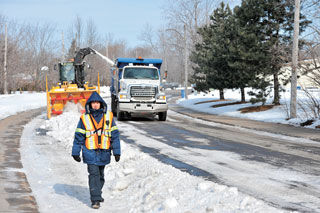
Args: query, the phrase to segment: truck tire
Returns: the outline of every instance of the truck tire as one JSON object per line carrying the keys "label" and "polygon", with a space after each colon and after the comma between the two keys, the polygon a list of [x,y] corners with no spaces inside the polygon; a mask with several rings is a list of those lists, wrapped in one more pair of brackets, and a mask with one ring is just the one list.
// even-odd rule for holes
{"label": "truck tire", "polygon": [[119,112],[119,107],[117,104],[117,120],[119,121],[123,121],[124,119],[124,114],[125,116],[124,112],[120,111]]}
{"label": "truck tire", "polygon": [[167,111],[163,112],[159,112],[158,115],[159,121],[165,121],[167,116]]}
{"label": "truck tire", "polygon": [[112,97],[111,104],[111,109],[114,116],[117,116],[117,109],[116,100],[114,95],[112,95],[111,99]]}
{"label": "truck tire", "polygon": [[124,112],[118,112],[117,115],[117,120],[119,121],[123,121],[124,119]]}

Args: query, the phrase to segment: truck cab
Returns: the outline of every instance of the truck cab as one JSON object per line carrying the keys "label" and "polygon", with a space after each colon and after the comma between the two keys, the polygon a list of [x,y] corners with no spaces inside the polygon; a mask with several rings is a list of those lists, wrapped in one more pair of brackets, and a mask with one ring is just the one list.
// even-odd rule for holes
{"label": "truck cab", "polygon": [[112,105],[111,103],[112,112],[116,115],[118,120],[123,120],[125,115],[139,114],[141,116],[150,114],[154,114],[158,115],[160,121],[165,121],[166,119],[168,107],[165,94],[162,91],[160,87],[161,81],[161,75],[160,68],[162,63],[162,59],[122,58],[118,58],[115,63],[115,65],[111,70],[112,74],[111,87],[111,91]]}

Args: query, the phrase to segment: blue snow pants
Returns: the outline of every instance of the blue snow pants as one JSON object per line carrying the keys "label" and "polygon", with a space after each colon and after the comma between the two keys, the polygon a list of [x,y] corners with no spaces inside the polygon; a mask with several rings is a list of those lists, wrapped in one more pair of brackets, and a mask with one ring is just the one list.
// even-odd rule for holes
{"label": "blue snow pants", "polygon": [[87,168],[89,175],[89,182],[90,198],[92,202],[95,201],[101,201],[102,199],[102,195],[101,197],[103,187],[105,182],[104,176],[104,172],[105,166],[100,166],[88,164],[87,167]]}

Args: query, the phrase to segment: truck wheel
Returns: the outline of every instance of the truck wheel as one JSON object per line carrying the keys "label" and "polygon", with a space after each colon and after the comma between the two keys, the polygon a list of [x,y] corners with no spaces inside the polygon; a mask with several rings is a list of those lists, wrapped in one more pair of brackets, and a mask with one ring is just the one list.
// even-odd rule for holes
{"label": "truck wheel", "polygon": [[117,115],[117,120],[119,121],[123,121],[124,119],[124,112],[118,112]]}
{"label": "truck wheel", "polygon": [[124,112],[120,111],[119,112],[119,107],[117,104],[117,120],[119,121],[123,121],[124,119]]}
{"label": "truck wheel", "polygon": [[111,109],[114,116],[117,116],[117,107],[114,95],[112,95],[111,105]]}
{"label": "truck wheel", "polygon": [[167,111],[163,112],[159,112],[158,115],[159,121],[165,121],[167,116]]}

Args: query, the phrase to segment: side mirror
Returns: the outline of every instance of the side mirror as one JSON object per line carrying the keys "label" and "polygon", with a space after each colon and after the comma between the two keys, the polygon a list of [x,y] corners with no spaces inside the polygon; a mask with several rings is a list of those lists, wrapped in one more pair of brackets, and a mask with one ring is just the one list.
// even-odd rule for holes
{"label": "side mirror", "polygon": [[115,76],[116,76],[116,69],[115,68],[111,68],[112,75]]}
{"label": "side mirror", "polygon": [[56,72],[57,68],[57,64],[54,64],[54,69]]}

